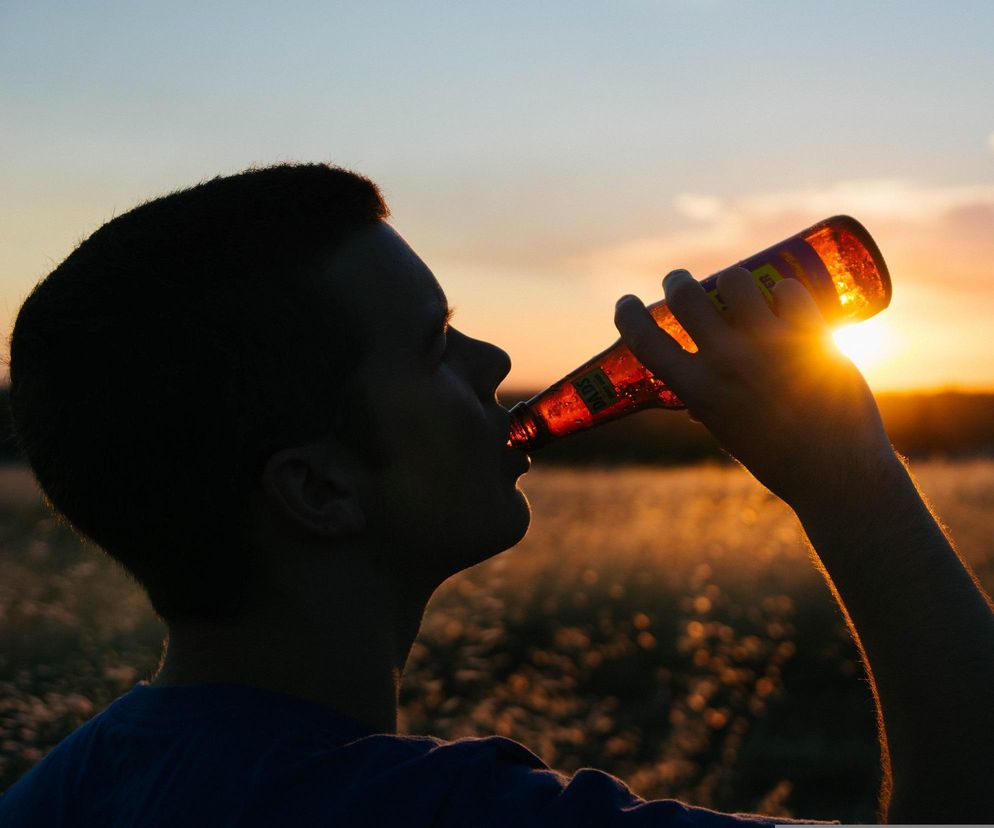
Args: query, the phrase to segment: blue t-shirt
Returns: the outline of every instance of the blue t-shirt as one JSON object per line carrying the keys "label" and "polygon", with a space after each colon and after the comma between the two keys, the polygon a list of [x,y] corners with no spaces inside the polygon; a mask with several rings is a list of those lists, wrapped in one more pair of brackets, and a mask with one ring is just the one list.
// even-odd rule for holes
{"label": "blue t-shirt", "polygon": [[725,815],[667,800],[645,802],[612,775],[586,768],[569,777],[553,771],[523,746],[502,736],[446,742],[433,738],[378,734],[363,725],[310,702],[286,695],[233,684],[213,684],[160,688],[141,683],[73,733],[0,798],[1,828],[96,826],[102,828],[219,826],[455,826],[524,828],[554,826],[727,828],[788,822],[782,818]]}

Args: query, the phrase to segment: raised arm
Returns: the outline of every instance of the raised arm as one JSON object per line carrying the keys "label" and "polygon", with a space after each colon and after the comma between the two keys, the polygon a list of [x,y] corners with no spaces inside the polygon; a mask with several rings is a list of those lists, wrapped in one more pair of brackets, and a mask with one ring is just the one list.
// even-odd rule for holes
{"label": "raised arm", "polygon": [[812,298],[798,281],[784,279],[773,291],[775,311],[768,306],[747,271],[736,267],[719,276],[719,286],[729,312],[722,316],[686,271],[675,271],[663,282],[668,305],[699,347],[690,354],[656,326],[637,298],[619,299],[615,321],[624,341],[645,365],[670,386],[731,455],[795,510],[813,547],[817,564],[845,615],[862,656],[877,706],[884,779],[880,800],[880,821],[949,823],[994,822],[994,606],[925,504],[906,467],[891,447],[873,397],[859,371],[834,348]]}

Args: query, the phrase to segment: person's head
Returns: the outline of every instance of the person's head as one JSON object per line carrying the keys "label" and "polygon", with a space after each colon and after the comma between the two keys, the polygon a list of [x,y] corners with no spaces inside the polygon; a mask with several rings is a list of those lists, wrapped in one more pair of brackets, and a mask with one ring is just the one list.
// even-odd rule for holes
{"label": "person's head", "polygon": [[[517,473],[493,466],[510,462],[502,447],[508,415],[494,401],[494,389],[508,369],[504,352],[451,331],[445,356],[440,353],[441,321],[424,315],[439,313],[439,290],[432,275],[384,221],[389,212],[375,184],[351,172],[322,165],[284,165],[218,178],[141,205],[103,225],[32,291],[20,310],[11,339],[11,405],[20,442],[50,502],[72,525],[123,564],[147,590],[155,608],[168,621],[221,618],[241,613],[258,585],[255,510],[271,509],[277,530],[320,549],[336,550],[352,539],[384,549],[406,535],[409,541],[397,564],[453,571],[517,542],[527,525],[527,508],[512,482]],[[425,359],[419,351],[427,323],[438,332]]]}

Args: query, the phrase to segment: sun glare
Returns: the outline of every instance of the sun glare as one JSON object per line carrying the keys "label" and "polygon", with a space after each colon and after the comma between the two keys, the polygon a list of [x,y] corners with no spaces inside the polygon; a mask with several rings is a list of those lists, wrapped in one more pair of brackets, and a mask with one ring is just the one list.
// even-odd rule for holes
{"label": "sun glare", "polygon": [[889,356],[893,349],[894,338],[887,322],[878,316],[863,322],[838,329],[832,335],[837,347],[862,370],[872,367]]}

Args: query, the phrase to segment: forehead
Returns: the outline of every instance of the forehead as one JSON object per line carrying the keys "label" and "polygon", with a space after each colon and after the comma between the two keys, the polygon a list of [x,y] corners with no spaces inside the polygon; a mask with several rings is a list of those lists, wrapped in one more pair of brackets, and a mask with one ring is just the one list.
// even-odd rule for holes
{"label": "forehead", "polygon": [[441,316],[447,306],[444,292],[429,268],[398,233],[386,223],[379,222],[359,232],[329,257],[325,271],[329,286],[335,299],[336,313],[347,313],[353,326],[360,336],[374,343],[401,338],[406,340],[420,332],[437,317]]}

